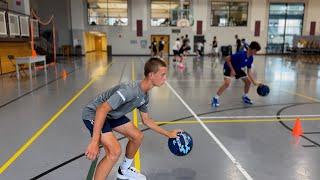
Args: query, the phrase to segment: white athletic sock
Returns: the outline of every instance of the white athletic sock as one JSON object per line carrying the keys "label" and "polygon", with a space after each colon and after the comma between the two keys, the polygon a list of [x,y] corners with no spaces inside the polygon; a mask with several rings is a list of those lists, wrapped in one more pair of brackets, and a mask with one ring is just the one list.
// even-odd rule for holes
{"label": "white athletic sock", "polygon": [[121,170],[127,170],[131,165],[133,161],[133,159],[129,159],[126,157],[125,157],[121,165],[120,166]]}
{"label": "white athletic sock", "polygon": [[214,97],[217,99],[219,99],[219,96],[217,95]]}
{"label": "white athletic sock", "polygon": [[248,94],[245,94],[242,96],[247,97],[248,97]]}

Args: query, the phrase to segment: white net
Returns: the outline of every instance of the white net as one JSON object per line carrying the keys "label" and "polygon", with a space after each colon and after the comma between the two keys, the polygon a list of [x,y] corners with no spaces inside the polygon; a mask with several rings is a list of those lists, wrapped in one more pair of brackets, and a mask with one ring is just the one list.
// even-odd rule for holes
{"label": "white net", "polygon": [[2,11],[0,13],[0,35],[7,35],[7,30],[6,27],[7,29],[6,24],[5,13],[6,12]]}
{"label": "white net", "polygon": [[8,12],[9,26],[10,36],[19,36],[20,34],[20,28],[19,24],[18,15],[13,14],[9,13]]}
{"label": "white net", "polygon": [[29,37],[30,33],[29,32],[29,17],[25,16],[21,16],[19,17],[20,19],[20,24],[21,36],[24,36]]}
{"label": "white net", "polygon": [[33,24],[33,34],[34,38],[40,37],[39,36],[39,29],[38,20],[34,19],[32,19],[30,20],[31,24],[32,26]]}

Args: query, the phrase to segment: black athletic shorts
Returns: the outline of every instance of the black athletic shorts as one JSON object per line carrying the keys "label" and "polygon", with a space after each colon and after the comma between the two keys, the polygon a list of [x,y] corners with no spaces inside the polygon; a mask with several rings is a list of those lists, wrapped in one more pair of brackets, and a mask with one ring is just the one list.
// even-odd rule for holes
{"label": "black athletic shorts", "polygon": [[[235,76],[236,79],[243,78],[241,77],[245,77],[248,75],[241,69],[237,69],[239,70],[235,70],[236,75]],[[224,76],[230,77],[231,72],[230,68],[226,67],[222,70],[224,71]]]}
{"label": "black athletic shorts", "polygon": [[153,48],[152,51],[155,53],[157,53],[157,48]]}
{"label": "black athletic shorts", "polygon": [[[130,122],[130,118],[129,120],[126,116],[123,116],[118,119],[112,119],[106,118],[106,119],[101,131],[102,133],[111,132],[113,128],[120,126],[129,122]],[[85,125],[88,129],[92,137],[93,134],[94,120],[83,120],[83,121]]]}
{"label": "black athletic shorts", "polygon": [[176,56],[179,55],[179,51],[177,50],[173,50],[173,54]]}

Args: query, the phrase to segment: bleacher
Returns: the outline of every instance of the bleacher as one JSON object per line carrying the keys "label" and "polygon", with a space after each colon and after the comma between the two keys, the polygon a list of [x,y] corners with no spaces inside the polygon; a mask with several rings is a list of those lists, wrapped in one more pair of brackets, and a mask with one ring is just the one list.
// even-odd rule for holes
{"label": "bleacher", "polygon": [[288,49],[289,52],[296,54],[304,54],[319,55],[320,53],[320,36],[294,36],[293,41],[293,47]]}

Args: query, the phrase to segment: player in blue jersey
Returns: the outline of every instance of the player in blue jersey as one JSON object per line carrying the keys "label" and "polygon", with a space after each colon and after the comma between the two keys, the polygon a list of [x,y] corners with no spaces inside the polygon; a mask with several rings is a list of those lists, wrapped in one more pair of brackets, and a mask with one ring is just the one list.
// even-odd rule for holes
{"label": "player in blue jersey", "polygon": [[[246,104],[253,104],[252,100],[248,97],[248,93],[252,82],[255,85],[259,85],[259,84],[254,78],[251,70],[253,62],[253,57],[261,48],[260,44],[257,42],[253,41],[249,46],[248,50],[246,51],[241,51],[231,55],[231,56],[226,57],[226,61],[224,65],[224,82],[217,92],[217,93],[212,99],[211,105],[214,107],[218,107],[220,105],[219,101],[219,97],[221,96],[224,91],[224,90],[228,88],[231,82],[231,78],[234,77],[237,79],[242,79],[245,85],[244,88],[244,94],[242,97],[242,102]],[[247,73],[243,70],[246,68],[247,69]]]}

